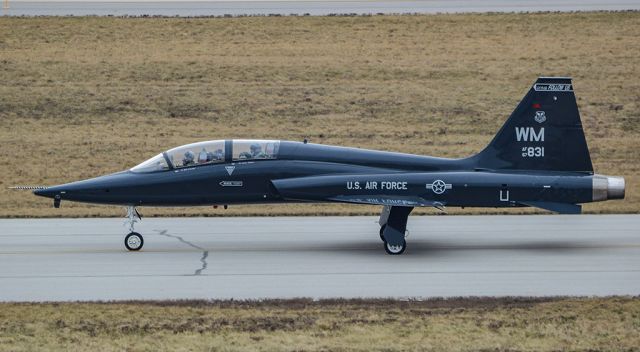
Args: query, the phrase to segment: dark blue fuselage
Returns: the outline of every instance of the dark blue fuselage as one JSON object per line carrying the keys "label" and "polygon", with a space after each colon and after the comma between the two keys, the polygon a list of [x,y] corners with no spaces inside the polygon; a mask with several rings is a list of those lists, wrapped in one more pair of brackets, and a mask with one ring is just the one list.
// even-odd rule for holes
{"label": "dark blue fuselage", "polygon": [[[278,159],[235,161],[230,159],[220,163],[145,173],[127,171],[35,191],[39,195],[66,200],[94,203],[140,206],[182,206],[266,203],[311,201],[316,202],[335,201],[390,205],[403,205],[395,202],[408,201],[407,206],[447,205],[453,206],[506,207],[527,205],[522,202],[542,202],[582,203],[592,201],[592,175],[587,173],[539,172],[528,173],[477,168],[474,158],[450,159],[294,142],[281,142]],[[437,180],[442,180],[447,188],[441,193],[436,193],[431,185]]]}

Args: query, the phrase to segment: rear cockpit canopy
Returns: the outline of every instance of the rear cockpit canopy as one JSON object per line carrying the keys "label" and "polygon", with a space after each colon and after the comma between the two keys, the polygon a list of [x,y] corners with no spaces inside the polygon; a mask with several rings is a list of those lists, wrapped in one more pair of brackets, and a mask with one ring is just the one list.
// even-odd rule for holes
{"label": "rear cockpit canopy", "polygon": [[237,161],[257,159],[276,159],[278,154],[280,142],[275,140],[233,140],[233,161]]}
{"label": "rear cockpit canopy", "polygon": [[216,140],[189,144],[174,148],[165,153],[173,168],[179,168],[224,162],[225,158],[225,140]]}
{"label": "rear cockpit canopy", "polygon": [[276,140],[233,140],[231,143],[232,153],[229,153],[231,157],[227,156],[227,152],[226,148],[229,144],[224,140],[214,140],[189,144],[177,147],[160,154],[132,168],[131,172],[143,173],[190,167],[227,162],[236,161],[267,159],[276,159],[278,153],[280,142]]}

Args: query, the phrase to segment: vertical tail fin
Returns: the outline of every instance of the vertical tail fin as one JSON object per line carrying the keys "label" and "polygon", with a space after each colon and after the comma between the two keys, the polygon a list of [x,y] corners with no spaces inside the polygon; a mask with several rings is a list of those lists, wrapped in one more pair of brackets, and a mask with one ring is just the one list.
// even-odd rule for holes
{"label": "vertical tail fin", "polygon": [[592,165],[578,110],[571,80],[570,78],[541,77],[535,83],[488,146],[475,157],[477,168],[496,169],[508,169],[593,172]]}

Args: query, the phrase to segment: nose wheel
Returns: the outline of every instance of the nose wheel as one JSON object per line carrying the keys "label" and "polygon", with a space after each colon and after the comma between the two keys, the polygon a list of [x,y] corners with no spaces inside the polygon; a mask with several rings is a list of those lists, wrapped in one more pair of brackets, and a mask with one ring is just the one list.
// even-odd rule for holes
{"label": "nose wheel", "polygon": [[124,240],[124,244],[127,250],[132,251],[139,251],[143,247],[144,243],[143,236],[139,233],[134,231],[134,225],[137,221],[141,220],[141,216],[134,206],[127,206],[127,219],[125,223],[129,225],[129,234],[125,236]]}
{"label": "nose wheel", "polygon": [[142,235],[136,232],[131,232],[125,237],[124,242],[126,248],[130,251],[138,251],[143,247],[144,241]]}

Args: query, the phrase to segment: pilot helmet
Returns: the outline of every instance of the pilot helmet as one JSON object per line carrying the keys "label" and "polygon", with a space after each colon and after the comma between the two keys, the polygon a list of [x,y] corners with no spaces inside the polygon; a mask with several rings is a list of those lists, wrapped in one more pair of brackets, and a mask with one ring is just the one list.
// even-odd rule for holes
{"label": "pilot helmet", "polygon": [[250,149],[253,154],[261,152],[262,146],[261,148],[260,144],[255,143],[250,146]]}
{"label": "pilot helmet", "polygon": [[191,151],[186,151],[184,155],[184,160],[190,162],[194,160],[195,156],[195,154]]}

